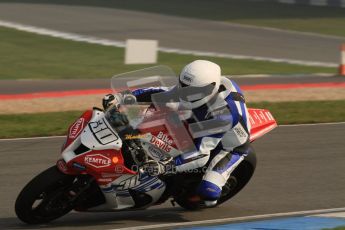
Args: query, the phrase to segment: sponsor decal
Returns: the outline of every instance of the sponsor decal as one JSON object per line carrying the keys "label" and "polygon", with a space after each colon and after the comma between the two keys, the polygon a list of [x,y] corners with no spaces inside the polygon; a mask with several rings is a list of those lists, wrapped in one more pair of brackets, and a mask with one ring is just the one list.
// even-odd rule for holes
{"label": "sponsor decal", "polygon": [[130,134],[126,134],[125,136],[125,140],[139,139],[143,139],[147,137],[147,134],[135,134],[137,135]]}
{"label": "sponsor decal", "polygon": [[120,138],[111,130],[113,129],[109,128],[104,118],[103,119],[93,122],[91,122],[89,123],[89,127],[94,136],[100,144],[105,145],[109,144],[118,140]]}
{"label": "sponsor decal", "polygon": [[270,112],[266,111],[265,114],[269,121],[275,120],[273,118],[273,117]]}
{"label": "sponsor decal", "polygon": [[156,177],[152,177],[145,173],[140,173],[136,175],[128,178],[118,183],[117,188],[118,191],[126,190],[130,188],[133,189],[139,189],[145,191],[147,188],[155,183],[164,183],[161,181]]}
{"label": "sponsor decal", "polygon": [[169,138],[168,135],[164,134],[161,130],[157,136],[157,138],[169,144],[170,145],[172,145],[172,141],[173,143],[172,139]]}
{"label": "sponsor decal", "polygon": [[154,157],[160,159],[162,159],[166,157],[164,153],[158,149],[152,146],[150,146],[149,145],[148,150],[152,155]]}
{"label": "sponsor decal", "polygon": [[212,188],[208,188],[210,187],[206,188],[206,190],[212,192],[216,192],[216,190]]}
{"label": "sponsor decal", "polygon": [[83,118],[79,118],[71,127],[70,129],[69,138],[73,139],[77,137],[80,133],[82,131],[85,119]]}
{"label": "sponsor decal", "polygon": [[107,167],[111,165],[111,159],[101,154],[92,154],[94,155],[89,155],[85,156],[84,160],[86,164],[90,165],[96,168],[100,168]]}
{"label": "sponsor decal", "polygon": [[124,166],[120,165],[115,165],[114,173],[115,171],[115,173],[120,175],[123,174],[124,170],[125,170]]}
{"label": "sponsor decal", "polygon": [[184,75],[183,78],[184,81],[190,83],[192,83],[193,79],[193,77],[191,76]]}
{"label": "sponsor decal", "polygon": [[251,117],[253,116],[249,116],[249,118],[251,126],[254,126],[255,122],[255,120]]}
{"label": "sponsor decal", "polygon": [[97,181],[100,182],[105,183],[109,183],[113,181],[113,179],[111,178],[98,178]]}
{"label": "sponsor decal", "polygon": [[150,142],[152,144],[165,151],[166,152],[170,152],[171,150],[171,146],[167,143],[166,143],[158,138],[154,136],[152,136]]}
{"label": "sponsor decal", "polygon": [[243,126],[235,126],[233,129],[236,134],[240,137],[242,138],[246,138],[247,137],[247,133],[245,131],[242,127]]}
{"label": "sponsor decal", "polygon": [[152,136],[150,140],[150,143],[166,152],[170,152],[172,148],[171,145],[173,144],[173,140],[169,138],[169,136],[164,133],[165,132],[160,131],[157,136]]}

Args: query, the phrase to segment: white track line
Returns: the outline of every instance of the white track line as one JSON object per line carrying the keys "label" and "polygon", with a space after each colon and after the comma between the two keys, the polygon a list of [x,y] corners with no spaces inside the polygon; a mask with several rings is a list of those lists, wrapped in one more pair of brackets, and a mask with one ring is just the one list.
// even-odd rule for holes
{"label": "white track line", "polygon": [[215,224],[227,223],[231,222],[244,221],[249,221],[265,219],[271,218],[296,216],[309,215],[326,213],[335,212],[341,212],[345,211],[345,207],[341,208],[325,209],[315,210],[301,211],[281,213],[266,214],[240,217],[229,218],[215,219],[206,220],[198,221],[183,222],[175,223],[169,223],[161,224],[147,225],[131,227],[120,228],[108,229],[111,230],[139,230],[148,229],[167,228],[171,229],[173,227],[182,227],[198,225]]}
{"label": "white track line", "polygon": [[334,213],[330,213],[320,214],[314,215],[312,216],[321,217],[336,218],[345,218],[345,212],[336,212]]}
{"label": "white track line", "polygon": [[[0,143],[2,141],[12,141],[27,140],[44,139],[64,138],[67,136],[48,136],[46,137],[37,137],[19,138],[14,138],[0,139]],[[332,123],[322,123],[304,124],[300,124],[284,125],[280,125],[277,127],[288,127],[305,126],[309,126],[326,125],[340,125],[345,124],[345,122],[336,122]]]}
{"label": "white track line", "polygon": [[315,37],[330,39],[340,40],[340,43],[344,38],[345,37],[335,35],[331,35],[321,34],[313,32],[308,32],[296,31],[292,30],[275,28],[271,27],[261,26],[251,25],[238,23],[228,22],[216,21],[217,23],[221,23],[239,27],[240,28],[250,28],[254,29],[271,31],[276,32],[284,33],[288,34],[301,35]]}
{"label": "white track line", "polygon": [[293,59],[277,58],[270,57],[252,56],[242,55],[230,54],[211,52],[198,51],[190,50],[185,50],[170,48],[160,47],[159,50],[163,52],[169,53],[186,54],[198,56],[217,57],[223,58],[238,59],[248,59],[260,61],[268,61],[278,63],[284,63],[301,65],[310,66],[332,67],[337,67],[340,65],[336,63],[310,61],[298,60]]}
{"label": "white track line", "polygon": [[[121,47],[125,47],[125,42],[113,40],[97,38],[97,37],[83,35],[72,33],[63,32],[49,29],[26,25],[18,23],[0,20],[0,26],[38,34],[43,35],[65,39],[74,41],[83,42],[108,46]],[[267,57],[253,56],[230,54],[221,53],[213,52],[209,52],[190,50],[179,49],[163,47],[160,47],[159,50],[163,52],[170,53],[185,54],[198,56],[221,57],[225,58],[242,59],[246,59],[284,63],[295,64],[309,66],[337,67],[339,63],[334,63],[310,61],[297,60],[280,58]]]}

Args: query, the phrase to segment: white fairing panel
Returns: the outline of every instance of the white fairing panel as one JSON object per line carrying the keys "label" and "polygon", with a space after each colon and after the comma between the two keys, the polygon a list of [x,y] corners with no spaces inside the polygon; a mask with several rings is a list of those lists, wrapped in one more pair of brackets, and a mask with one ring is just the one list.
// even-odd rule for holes
{"label": "white fairing panel", "polygon": [[94,110],[92,119],[90,121],[83,131],[81,135],[81,140],[82,144],[89,148],[94,150],[113,149],[120,150],[122,145],[122,140],[116,132],[111,126],[106,119],[103,112]]}
{"label": "white fairing panel", "polygon": [[106,199],[106,203],[89,210],[95,211],[102,210],[119,210],[124,209],[131,208],[135,206],[135,202],[129,192],[129,189],[137,191],[142,192],[148,195],[152,198],[151,202],[144,206],[147,207],[157,202],[164,192],[166,188],[165,183],[156,177],[151,177],[142,172],[136,175],[124,175],[118,178],[114,181],[106,185],[100,186],[104,195]]}
{"label": "white fairing panel", "polygon": [[62,157],[65,161],[67,163],[71,160],[77,156],[74,152],[75,149],[79,146],[80,146],[81,142],[81,139],[79,135],[62,153]]}
{"label": "white fairing panel", "polygon": [[140,139],[142,145],[148,156],[157,161],[165,160],[170,157],[174,157],[182,154],[181,153],[181,152],[167,143],[154,136],[150,133],[146,133],[144,137]]}

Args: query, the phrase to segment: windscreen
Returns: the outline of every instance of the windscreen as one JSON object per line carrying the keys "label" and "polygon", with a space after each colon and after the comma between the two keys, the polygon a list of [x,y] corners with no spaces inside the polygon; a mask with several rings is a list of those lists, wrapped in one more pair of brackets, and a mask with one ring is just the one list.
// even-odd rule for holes
{"label": "windscreen", "polygon": [[[120,126],[123,126],[123,121],[127,120],[129,125],[134,133],[126,133],[125,138],[144,138],[146,133],[154,138],[156,137],[171,146],[182,152],[189,152],[195,150],[195,146],[192,138],[189,133],[184,121],[184,115],[189,111],[180,111],[178,108],[178,98],[174,92],[178,83],[178,78],[174,72],[169,67],[163,66],[154,67],[126,73],[113,76],[111,80],[111,86],[114,95],[121,94],[123,101],[118,105],[109,107],[106,112],[106,117],[110,124],[112,124],[114,129],[121,133]],[[130,98],[134,97],[138,100],[134,102],[132,100],[123,98]]]}

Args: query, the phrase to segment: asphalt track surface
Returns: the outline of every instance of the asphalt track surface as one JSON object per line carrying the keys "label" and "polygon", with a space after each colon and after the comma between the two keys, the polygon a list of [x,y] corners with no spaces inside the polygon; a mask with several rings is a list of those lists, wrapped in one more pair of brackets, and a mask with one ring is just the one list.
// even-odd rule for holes
{"label": "asphalt track surface", "polygon": [[345,38],[301,33],[254,27],[206,20],[192,19],[139,12],[96,7],[76,6],[45,4],[0,3],[0,19],[44,28],[121,41],[131,38],[140,39],[154,39],[159,40],[159,46],[164,47],[231,54],[286,59],[332,63],[338,63],[340,55],[339,46],[344,42]]}
{"label": "asphalt track surface", "polygon": [[[61,80],[1,80],[0,89],[0,94],[20,94],[41,92],[62,91],[75,90],[98,89],[105,89],[110,88],[110,78],[108,79],[78,79],[68,80],[63,79]],[[246,77],[232,78],[241,86],[246,85],[269,84],[282,84],[305,83],[341,82],[345,82],[345,77],[341,76],[331,76],[327,77],[321,76],[298,76],[300,75],[292,76],[283,76],[265,77]],[[121,79],[119,85],[124,85],[125,79]]]}
{"label": "asphalt track surface", "polygon": [[173,207],[168,203],[145,211],[108,213],[79,213],[73,212],[62,218],[47,225],[41,226],[28,226],[20,222],[15,216],[13,209],[15,199],[22,187],[36,174],[54,164],[59,156],[59,150],[64,138],[9,140],[0,140],[0,181],[1,185],[0,196],[1,203],[0,210],[0,229],[71,229],[109,229],[165,223],[172,223],[254,215],[272,213],[345,207],[345,176],[344,172],[345,158],[344,152],[345,146],[344,140],[345,128],[345,123],[334,124],[287,126],[279,127],[254,143],[258,158],[258,165],[254,177],[244,190],[230,201],[217,208],[195,212],[185,211],[178,207]]}

